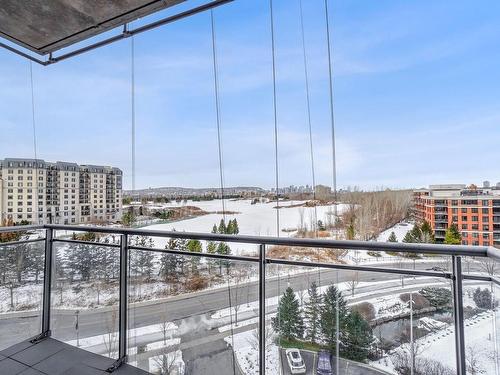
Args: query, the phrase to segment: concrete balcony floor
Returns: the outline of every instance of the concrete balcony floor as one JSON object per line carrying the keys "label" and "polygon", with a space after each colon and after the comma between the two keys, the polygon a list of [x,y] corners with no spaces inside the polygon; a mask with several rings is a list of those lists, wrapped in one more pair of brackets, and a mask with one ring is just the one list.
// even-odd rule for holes
{"label": "concrete balcony floor", "polygon": [[[25,341],[16,344],[4,350],[0,351],[0,374],[5,375],[100,375],[110,374],[106,371],[114,362],[114,360],[74,347],[51,338],[47,338],[35,344]],[[129,365],[125,364],[112,373],[114,374],[127,375],[145,375],[149,373]]]}

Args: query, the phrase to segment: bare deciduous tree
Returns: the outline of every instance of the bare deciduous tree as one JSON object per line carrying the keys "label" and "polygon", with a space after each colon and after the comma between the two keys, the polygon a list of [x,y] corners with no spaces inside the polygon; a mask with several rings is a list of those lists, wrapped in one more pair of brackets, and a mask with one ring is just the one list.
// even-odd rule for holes
{"label": "bare deciduous tree", "polygon": [[478,375],[483,374],[486,372],[482,366],[481,354],[479,350],[478,349],[471,346],[468,346],[466,352],[466,363],[467,373],[471,375]]}

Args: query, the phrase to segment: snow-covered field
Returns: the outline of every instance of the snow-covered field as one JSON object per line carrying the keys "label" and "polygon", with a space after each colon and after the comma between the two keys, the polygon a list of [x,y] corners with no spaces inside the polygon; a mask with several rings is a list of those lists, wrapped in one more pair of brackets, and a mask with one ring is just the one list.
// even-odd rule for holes
{"label": "snow-covered field", "polygon": [[412,230],[414,226],[414,223],[408,222],[405,221],[397,224],[390,228],[380,233],[376,240],[379,242],[387,242],[388,239],[392,232],[394,232],[396,236],[398,242],[402,242],[403,239],[407,233],[408,232]]}
{"label": "snow-covered field", "polygon": [[[274,236],[278,235],[277,226],[277,214],[279,214],[280,227],[279,232],[279,237],[286,237],[293,236],[300,227],[311,227],[315,220],[315,216],[325,224],[334,223],[334,206],[298,207],[292,207],[306,202],[304,201],[288,201],[280,202],[280,209],[276,210],[276,202],[251,204],[251,200],[244,199],[234,200],[225,199],[225,211],[238,212],[237,214],[226,214],[226,221],[237,218],[240,233],[245,235]],[[151,225],[143,228],[145,230],[171,230],[193,232],[210,233],[214,224],[218,225],[223,215],[217,212],[222,212],[222,200],[179,203],[173,202],[165,206],[168,207],[186,205],[196,206],[208,212],[214,212],[210,214],[171,223]],[[252,251],[257,249],[257,245],[234,244],[230,248]],[[154,239],[157,246],[164,247],[166,240],[162,239]],[[346,206],[338,203],[336,212],[340,215]]]}

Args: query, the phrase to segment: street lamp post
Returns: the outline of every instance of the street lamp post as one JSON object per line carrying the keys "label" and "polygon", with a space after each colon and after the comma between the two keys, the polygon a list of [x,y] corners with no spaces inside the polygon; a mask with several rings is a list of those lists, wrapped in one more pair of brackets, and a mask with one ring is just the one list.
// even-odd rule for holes
{"label": "street lamp post", "polygon": [[79,310],[76,310],[75,313],[75,323],[76,337],[77,347],[79,347]]}

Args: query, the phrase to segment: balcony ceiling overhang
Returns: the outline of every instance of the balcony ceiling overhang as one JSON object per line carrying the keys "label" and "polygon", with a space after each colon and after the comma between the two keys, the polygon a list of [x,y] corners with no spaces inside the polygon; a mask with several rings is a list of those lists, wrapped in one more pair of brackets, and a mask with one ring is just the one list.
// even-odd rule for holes
{"label": "balcony ceiling overhang", "polygon": [[41,55],[45,55],[93,37],[114,28],[158,11],[186,1],[187,0],[49,0],[1,0],[0,5],[0,36]]}

